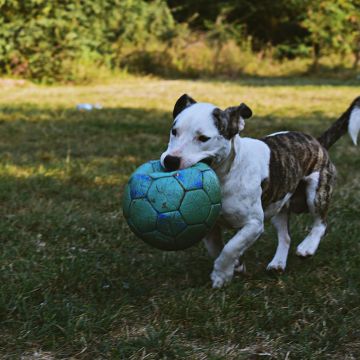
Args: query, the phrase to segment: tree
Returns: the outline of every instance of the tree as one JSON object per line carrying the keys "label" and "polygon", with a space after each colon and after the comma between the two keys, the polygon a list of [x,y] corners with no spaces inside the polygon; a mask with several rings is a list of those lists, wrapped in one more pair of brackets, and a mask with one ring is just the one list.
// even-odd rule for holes
{"label": "tree", "polygon": [[359,5],[356,1],[340,0],[315,0],[309,6],[307,16],[303,23],[310,33],[310,37],[313,48],[313,68],[317,70],[320,57],[326,53],[335,52],[344,55],[349,52],[358,53],[359,31]]}

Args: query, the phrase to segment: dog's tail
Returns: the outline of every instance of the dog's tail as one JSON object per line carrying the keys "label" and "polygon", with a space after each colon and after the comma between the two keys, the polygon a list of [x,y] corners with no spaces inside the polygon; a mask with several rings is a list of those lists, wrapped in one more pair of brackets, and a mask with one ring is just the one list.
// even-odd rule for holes
{"label": "dog's tail", "polygon": [[346,111],[341,115],[339,119],[332,124],[330,128],[325,131],[318,139],[322,146],[328,149],[342,136],[348,131],[349,134],[354,144],[357,145],[357,139],[360,129],[360,96],[354,100]]}

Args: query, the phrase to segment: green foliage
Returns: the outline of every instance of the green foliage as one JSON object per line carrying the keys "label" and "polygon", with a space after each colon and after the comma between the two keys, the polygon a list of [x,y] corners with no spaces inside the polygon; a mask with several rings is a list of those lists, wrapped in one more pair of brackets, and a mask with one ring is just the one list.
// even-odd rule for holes
{"label": "green foliage", "polygon": [[309,30],[311,41],[314,47],[315,65],[321,54],[326,54],[334,52],[339,52],[343,54],[349,53],[353,51],[359,36],[360,8],[360,3],[355,0],[350,1],[346,0],[318,0],[312,2],[308,10],[306,19],[303,21],[303,25]]}
{"label": "green foliage", "polygon": [[150,3],[140,0],[87,0],[83,1],[57,0],[49,2],[44,0],[31,1],[1,0],[0,5],[0,70],[18,75],[46,81],[61,80],[71,80],[76,76],[68,66],[69,62],[80,59],[91,60],[99,65],[104,64],[111,67],[119,63],[119,56],[124,45],[130,43],[134,46],[143,46],[152,39],[167,41],[171,36],[174,26],[174,22],[170,12],[163,0],[157,0]]}
{"label": "green foliage", "polygon": [[230,0],[215,1],[163,0],[0,0],[0,73],[47,82],[82,82],[118,71],[179,77],[232,76],[243,74],[248,66],[258,67],[258,58],[265,61],[309,58],[313,47],[315,64],[319,62],[322,54],[341,54],[341,64],[348,62],[347,56],[353,59],[354,68],[360,61],[360,4],[358,0],[304,0],[244,0],[240,1]]}

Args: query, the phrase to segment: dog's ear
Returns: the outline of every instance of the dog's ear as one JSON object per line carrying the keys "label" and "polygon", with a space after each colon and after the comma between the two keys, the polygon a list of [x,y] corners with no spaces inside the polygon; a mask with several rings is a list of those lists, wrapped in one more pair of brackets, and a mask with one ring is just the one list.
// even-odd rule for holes
{"label": "dog's ear", "polygon": [[215,124],[219,130],[219,133],[225,137],[225,138],[230,139],[240,132],[244,129],[245,123],[244,119],[249,119],[252,115],[252,111],[248,106],[242,103],[238,106],[230,107],[224,110],[214,109],[213,113],[215,120]]}
{"label": "dog's ear", "polygon": [[173,111],[173,119],[175,119],[179,113],[183,111],[186,108],[190,106],[195,103],[196,103],[196,101],[186,94],[183,94],[177,101],[175,104]]}
{"label": "dog's ear", "polygon": [[243,119],[247,119],[251,117],[252,115],[252,110],[244,103],[242,103],[239,105],[240,115]]}

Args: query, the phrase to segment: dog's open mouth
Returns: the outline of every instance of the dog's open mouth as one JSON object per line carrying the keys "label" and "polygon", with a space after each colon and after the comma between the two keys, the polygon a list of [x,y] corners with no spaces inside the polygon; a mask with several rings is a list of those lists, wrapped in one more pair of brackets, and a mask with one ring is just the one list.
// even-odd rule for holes
{"label": "dog's open mouth", "polygon": [[203,159],[199,162],[202,162],[208,165],[208,166],[212,166],[211,165],[213,161],[213,158],[212,157],[208,157]]}

